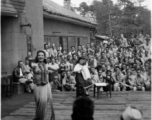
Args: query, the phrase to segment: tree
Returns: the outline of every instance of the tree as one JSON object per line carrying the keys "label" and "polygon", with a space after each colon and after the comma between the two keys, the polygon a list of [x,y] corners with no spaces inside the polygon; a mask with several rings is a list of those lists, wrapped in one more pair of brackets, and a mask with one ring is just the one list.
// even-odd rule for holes
{"label": "tree", "polygon": [[96,16],[98,34],[110,36],[111,30],[113,35],[120,35],[120,33],[122,33],[129,37],[132,35],[130,34],[137,34],[141,33],[146,34],[150,34],[151,30],[150,28],[151,24],[150,14],[150,10],[146,9],[145,7],[141,6],[141,2],[145,1],[143,0],[119,0],[117,4],[112,4],[114,3],[110,0],[104,0],[100,1],[94,0],[91,5],[88,6],[85,2],[81,3],[79,7],[77,9],[80,13],[80,14],[84,16],[89,12],[90,12],[92,16]]}

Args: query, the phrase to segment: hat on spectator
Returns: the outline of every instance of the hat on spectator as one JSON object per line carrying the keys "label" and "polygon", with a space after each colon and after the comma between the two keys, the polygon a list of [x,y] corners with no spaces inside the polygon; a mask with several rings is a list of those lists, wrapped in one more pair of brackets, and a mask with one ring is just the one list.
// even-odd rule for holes
{"label": "hat on spectator", "polygon": [[143,120],[143,116],[142,111],[141,111],[134,107],[130,106],[128,106],[122,114],[121,116],[121,120]]}
{"label": "hat on spectator", "polygon": [[81,62],[79,61],[83,59],[84,60],[86,60],[86,58],[84,57],[79,57],[78,61],[77,62],[77,63]]}

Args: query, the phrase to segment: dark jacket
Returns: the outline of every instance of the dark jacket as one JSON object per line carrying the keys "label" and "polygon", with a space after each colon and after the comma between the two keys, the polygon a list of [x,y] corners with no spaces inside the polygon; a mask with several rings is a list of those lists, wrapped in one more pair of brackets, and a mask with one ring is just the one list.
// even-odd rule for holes
{"label": "dark jacket", "polygon": [[[13,71],[13,82],[19,82],[20,76],[20,68],[17,66]],[[25,74],[23,69],[21,67],[23,75]]]}

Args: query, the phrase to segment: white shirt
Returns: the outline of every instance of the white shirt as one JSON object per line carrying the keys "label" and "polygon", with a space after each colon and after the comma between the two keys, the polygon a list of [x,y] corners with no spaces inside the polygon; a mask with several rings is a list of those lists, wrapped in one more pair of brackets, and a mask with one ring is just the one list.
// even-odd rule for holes
{"label": "white shirt", "polygon": [[77,64],[74,69],[74,72],[81,72],[83,76],[84,80],[86,80],[90,78],[91,78],[91,74],[90,73],[87,65],[81,66],[83,65]]}
{"label": "white shirt", "polygon": [[[50,63],[46,65],[48,66],[46,67],[49,67],[57,70],[59,67],[59,65],[55,63],[54,64]],[[49,72],[54,72],[51,70],[49,70]]]}
{"label": "white shirt", "polygon": [[49,55],[49,51],[48,50],[44,50],[44,51],[46,54],[46,58],[51,57]]}
{"label": "white shirt", "polygon": [[24,75],[23,74],[21,68],[20,69],[20,77]]}

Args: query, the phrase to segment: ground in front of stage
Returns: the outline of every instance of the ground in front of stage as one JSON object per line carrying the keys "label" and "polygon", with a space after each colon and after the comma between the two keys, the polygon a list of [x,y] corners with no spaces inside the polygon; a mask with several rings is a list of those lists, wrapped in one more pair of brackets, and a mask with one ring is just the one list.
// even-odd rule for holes
{"label": "ground in front of stage", "polygon": [[[112,97],[106,96],[106,93],[104,93],[100,94],[99,99],[95,98],[93,98],[93,94],[90,94],[90,98],[94,101],[95,105],[94,120],[119,120],[120,115],[125,108],[129,105],[132,105],[138,108],[143,111],[144,119],[145,120],[151,120],[151,93],[149,92],[141,92],[143,91],[137,92],[130,91],[128,92],[112,92]],[[75,92],[53,92],[53,103],[55,111],[56,119],[57,120],[71,120],[72,108],[73,102],[76,98],[76,96]],[[12,111],[11,113],[1,119],[4,120],[31,120],[34,118],[35,110],[35,106],[34,99],[32,98],[31,101],[25,101],[29,103],[22,103],[24,104],[17,109]],[[48,116],[47,120],[49,120],[50,114],[50,108],[48,108]],[[15,100],[17,96],[15,96],[12,100],[7,100],[13,102],[13,100],[14,98]],[[30,94],[27,96],[32,97],[33,97],[33,95]],[[2,110],[2,115],[3,113],[3,108]],[[3,103],[2,101],[2,105],[3,107]],[[20,102],[19,99],[18,102]]]}

